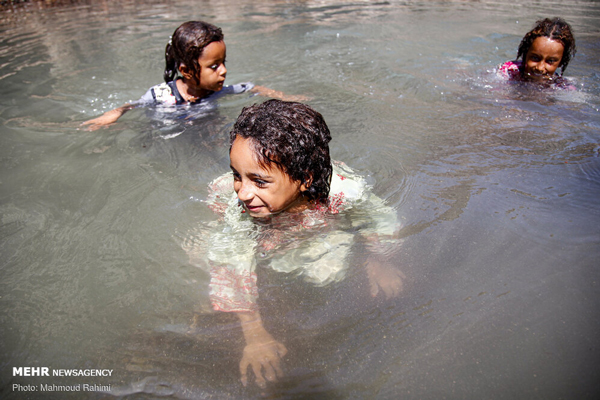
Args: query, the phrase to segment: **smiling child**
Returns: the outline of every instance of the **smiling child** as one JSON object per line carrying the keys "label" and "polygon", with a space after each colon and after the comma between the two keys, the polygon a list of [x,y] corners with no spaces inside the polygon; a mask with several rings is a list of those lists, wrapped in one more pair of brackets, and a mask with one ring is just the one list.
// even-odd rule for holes
{"label": "smiling child", "polygon": [[[544,83],[564,84],[562,77],[568,65],[576,51],[575,40],[570,25],[561,18],[547,19],[537,21],[535,27],[524,36],[519,46],[516,60],[507,62],[501,65],[498,70],[498,74],[511,80]],[[559,67],[561,70],[559,75],[556,71]]]}
{"label": "smiling child", "polygon": [[402,241],[398,240],[400,225],[395,211],[372,193],[364,178],[342,163],[331,161],[329,152],[330,132],[321,114],[305,104],[275,100],[243,108],[230,135],[230,172],[210,183],[209,205],[221,218],[214,226],[209,238],[191,237],[183,246],[194,265],[204,265],[207,259],[210,266],[210,297],[213,310],[234,313],[239,318],[246,343],[240,364],[241,380],[245,386],[248,381],[248,367],[252,369],[257,384],[262,387],[282,375],[281,362],[288,349],[264,328],[257,302],[259,294],[256,267],[260,265],[281,273],[293,273],[316,286],[323,287],[343,279],[350,265],[349,254],[354,243],[361,242],[367,252],[365,267],[372,295],[397,296],[402,289],[404,276],[394,258]]}

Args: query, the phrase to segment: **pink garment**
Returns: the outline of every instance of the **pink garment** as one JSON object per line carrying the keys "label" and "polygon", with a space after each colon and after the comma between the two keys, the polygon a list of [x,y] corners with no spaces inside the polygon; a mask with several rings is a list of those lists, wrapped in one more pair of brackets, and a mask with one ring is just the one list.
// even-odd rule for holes
{"label": "pink garment", "polygon": [[212,267],[210,272],[211,278],[210,285],[210,298],[214,311],[233,312],[250,312],[257,310],[256,298],[258,297],[257,276],[255,272],[250,270],[237,270],[227,265],[218,265]]}
{"label": "pink garment", "polygon": [[[508,61],[498,67],[497,74],[501,77],[507,79],[511,81],[526,81],[521,73],[522,64],[522,60],[516,60],[514,61]],[[555,88],[570,90],[576,90],[576,88],[568,79],[561,76],[555,73],[551,81],[548,82],[548,84]]]}
{"label": "pink garment", "polygon": [[515,61],[508,61],[503,64],[499,67],[497,72],[499,76],[506,78],[510,80],[521,80],[521,71],[522,61],[517,60]]}

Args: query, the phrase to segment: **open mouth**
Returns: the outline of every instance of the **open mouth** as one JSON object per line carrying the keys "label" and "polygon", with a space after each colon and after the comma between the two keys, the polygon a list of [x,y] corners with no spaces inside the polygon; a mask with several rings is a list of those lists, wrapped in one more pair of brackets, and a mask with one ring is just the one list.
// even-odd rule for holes
{"label": "open mouth", "polygon": [[534,73],[529,72],[531,73],[527,73],[527,77],[532,80],[541,81],[547,81],[549,82],[553,80],[553,78],[550,74]]}

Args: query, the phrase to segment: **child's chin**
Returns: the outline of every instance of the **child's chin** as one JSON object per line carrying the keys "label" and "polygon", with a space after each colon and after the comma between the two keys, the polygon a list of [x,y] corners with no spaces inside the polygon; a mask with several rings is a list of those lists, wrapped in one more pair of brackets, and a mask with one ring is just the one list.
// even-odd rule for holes
{"label": "child's chin", "polygon": [[262,221],[266,222],[270,221],[273,215],[271,214],[249,214],[250,217],[254,220],[258,222],[258,221]]}
{"label": "child's chin", "polygon": [[549,83],[553,81],[552,77],[549,75],[545,75],[530,73],[525,73],[525,78],[527,81],[539,83]]}
{"label": "child's chin", "polygon": [[246,211],[250,217],[255,218],[267,218],[271,216],[272,214],[269,212],[253,211],[246,209]]}

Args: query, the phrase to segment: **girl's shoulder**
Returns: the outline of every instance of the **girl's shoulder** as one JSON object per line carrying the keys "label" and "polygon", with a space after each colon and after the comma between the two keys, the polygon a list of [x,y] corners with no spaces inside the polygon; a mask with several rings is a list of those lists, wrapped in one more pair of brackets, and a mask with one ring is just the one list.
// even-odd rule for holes
{"label": "girl's shoulder", "polygon": [[143,103],[155,103],[167,105],[175,105],[183,103],[183,99],[176,87],[176,81],[170,81],[172,82],[163,83],[153,86],[141,97],[140,101]]}
{"label": "girl's shoulder", "polygon": [[569,79],[559,75],[555,75],[553,82],[554,87],[558,89],[561,89],[569,91],[576,91],[577,87],[575,86],[574,82]]}
{"label": "girl's shoulder", "polygon": [[497,74],[503,78],[512,79],[519,79],[521,75],[522,60],[516,60],[514,61],[508,61],[500,65],[497,70]]}
{"label": "girl's shoulder", "polygon": [[214,92],[204,99],[208,101],[213,101],[223,96],[233,94],[240,94],[249,91],[254,88],[254,84],[250,82],[242,83],[224,86],[220,91]]}
{"label": "girl's shoulder", "polygon": [[368,187],[365,178],[360,175],[347,165],[340,161],[333,161],[333,170],[328,199],[328,204],[327,211],[334,214],[341,212],[353,203],[363,198]]}
{"label": "girl's shoulder", "polygon": [[230,201],[234,193],[233,186],[233,176],[232,172],[228,172],[211,181],[208,186],[208,191],[207,204],[212,211],[221,216],[225,214],[225,212],[229,206]]}
{"label": "girl's shoulder", "polygon": [[332,179],[330,187],[330,196],[342,193],[349,199],[357,199],[362,196],[367,185],[365,178],[356,172],[346,164],[340,161],[332,161],[333,170]]}
{"label": "girl's shoulder", "polygon": [[238,94],[246,92],[254,88],[254,84],[250,82],[246,82],[242,83],[230,85],[225,86],[221,91],[216,93],[231,94]]}

